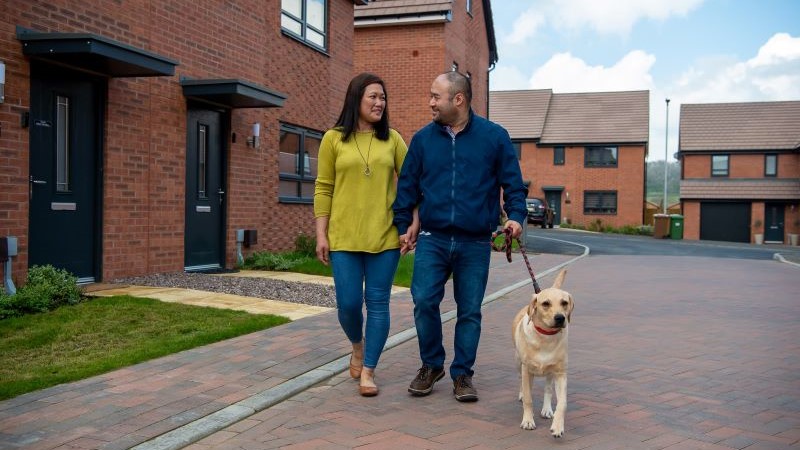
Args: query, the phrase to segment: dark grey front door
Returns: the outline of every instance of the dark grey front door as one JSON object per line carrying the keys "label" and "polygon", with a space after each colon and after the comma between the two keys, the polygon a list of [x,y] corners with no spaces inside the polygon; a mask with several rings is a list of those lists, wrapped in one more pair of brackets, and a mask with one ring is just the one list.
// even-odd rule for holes
{"label": "dark grey front door", "polygon": [[561,191],[547,190],[545,193],[545,200],[550,207],[554,213],[553,221],[553,225],[557,225],[561,223]]}
{"label": "dark grey front door", "polygon": [[224,176],[224,164],[221,126],[224,113],[211,110],[191,108],[188,111],[187,138],[185,247],[185,271],[212,270],[224,266],[224,225],[226,202]]}
{"label": "dark grey front door", "polygon": [[784,205],[775,203],[765,203],[764,238],[764,242],[781,243],[784,241]]}
{"label": "dark grey front door", "polygon": [[29,204],[29,266],[49,264],[67,270],[84,282],[99,280],[99,222],[97,213],[99,203],[98,170],[102,138],[100,134],[102,117],[100,98],[104,88],[104,81],[86,79],[85,75],[33,64],[31,78]]}

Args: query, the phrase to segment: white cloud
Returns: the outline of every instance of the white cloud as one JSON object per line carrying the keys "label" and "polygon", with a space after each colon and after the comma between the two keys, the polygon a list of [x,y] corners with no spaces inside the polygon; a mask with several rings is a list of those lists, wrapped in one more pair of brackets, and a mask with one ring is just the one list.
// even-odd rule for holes
{"label": "white cloud", "polygon": [[682,103],[704,103],[750,101],[795,100],[800,99],[800,37],[792,37],[785,33],[779,33],[772,36],[759,50],[756,56],[744,62],[737,61],[729,57],[712,57],[697,61],[682,73],[673,89],[681,98]]}
{"label": "white cloud", "polygon": [[663,21],[672,17],[685,15],[702,4],[704,0],[538,0],[515,20],[511,33],[503,37],[500,41],[512,45],[521,44],[535,35],[538,30],[547,25],[555,29],[582,30],[588,28],[602,34],[613,34],[627,36],[636,22],[647,19]]}
{"label": "white cloud", "polygon": [[530,79],[528,88],[544,89],[551,88],[556,93],[624,91],[631,90],[651,89],[653,82],[652,77],[649,72],[656,60],[654,56],[638,50],[629,53],[611,67],[595,66],[589,66],[582,60],[573,56],[569,53],[560,53],[555,55],[542,66],[535,71]]}
{"label": "white cloud", "polygon": [[565,26],[571,29],[579,30],[587,26],[602,34],[612,34],[627,35],[637,21],[646,19],[665,20],[671,17],[685,15],[693,9],[702,4],[703,0],[672,0],[668,1],[660,0],[552,0],[547,4],[548,18],[552,20],[556,26]]}
{"label": "white cloud", "polygon": [[503,40],[509,44],[521,44],[528,38],[534,35],[538,29],[545,23],[545,17],[541,14],[533,9],[529,9],[520,15],[514,22],[512,31],[510,35],[505,36]]}
{"label": "white cloud", "polygon": [[528,89],[528,77],[514,66],[504,67],[498,67],[490,73],[491,90],[511,90]]}

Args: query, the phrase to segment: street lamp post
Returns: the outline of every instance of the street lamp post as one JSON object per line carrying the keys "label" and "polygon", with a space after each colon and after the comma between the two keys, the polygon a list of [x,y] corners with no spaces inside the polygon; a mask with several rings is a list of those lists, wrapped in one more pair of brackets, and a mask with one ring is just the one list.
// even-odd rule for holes
{"label": "street lamp post", "polygon": [[665,149],[664,172],[664,182],[663,205],[663,213],[667,215],[668,202],[667,198],[668,162],[668,154],[669,114],[669,105],[670,99],[666,98],[666,117],[665,140]]}

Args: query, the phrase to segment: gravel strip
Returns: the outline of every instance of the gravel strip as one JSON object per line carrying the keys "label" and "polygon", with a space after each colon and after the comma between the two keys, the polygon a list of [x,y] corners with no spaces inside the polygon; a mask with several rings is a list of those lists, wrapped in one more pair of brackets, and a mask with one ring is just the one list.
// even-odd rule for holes
{"label": "gravel strip", "polygon": [[221,276],[212,274],[194,273],[169,273],[117,279],[112,283],[145,286],[160,287],[183,288],[283,301],[323,307],[335,308],[335,289],[331,286],[313,283],[305,283],[263,278]]}

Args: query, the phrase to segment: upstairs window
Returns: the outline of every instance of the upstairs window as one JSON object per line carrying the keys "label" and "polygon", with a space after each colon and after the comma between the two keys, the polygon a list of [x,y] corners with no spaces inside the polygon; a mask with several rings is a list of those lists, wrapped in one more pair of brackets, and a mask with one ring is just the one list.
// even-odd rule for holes
{"label": "upstairs window", "polygon": [[287,203],[313,203],[313,199],[317,169],[318,154],[322,136],[319,132],[289,125],[282,124],[280,130],[279,169],[279,201]]}
{"label": "upstairs window", "polygon": [[564,165],[565,163],[565,148],[562,146],[557,146],[553,148],[554,154],[553,164],[556,165]]}
{"label": "upstairs window", "polygon": [[777,177],[777,155],[773,154],[766,154],[765,157],[765,166],[764,177]]}
{"label": "upstairs window", "polygon": [[711,177],[725,177],[729,176],[729,155],[712,155]]}
{"label": "upstairs window", "polygon": [[587,146],[585,149],[585,167],[617,167],[618,163],[618,148],[615,146]]}
{"label": "upstairs window", "polygon": [[281,26],[284,33],[292,37],[319,49],[326,50],[327,19],[326,14],[327,0],[281,0]]}

